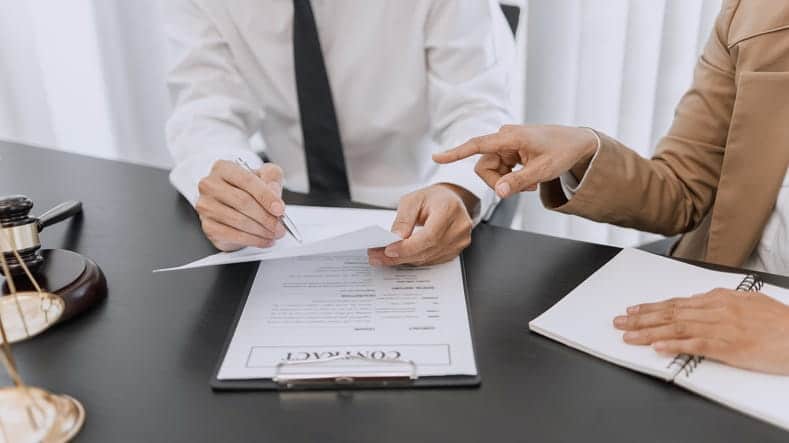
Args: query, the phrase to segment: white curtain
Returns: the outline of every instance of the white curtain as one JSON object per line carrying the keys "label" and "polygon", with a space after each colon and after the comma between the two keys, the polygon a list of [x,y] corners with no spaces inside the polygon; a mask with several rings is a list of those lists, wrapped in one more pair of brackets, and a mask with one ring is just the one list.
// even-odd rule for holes
{"label": "white curtain", "polygon": [[[621,140],[645,157],[652,153],[657,141],[670,126],[675,105],[690,83],[694,67],[720,6],[721,0],[527,0],[526,34],[526,83],[524,119],[530,123],[550,123],[594,127]],[[548,212],[541,207],[536,193],[522,195],[520,216],[516,221],[516,227],[542,233],[622,246],[630,246],[657,238],[630,230],[603,225],[575,217]]]}
{"label": "white curtain", "polygon": [[[164,123],[170,110],[165,86],[166,52],[161,0],[23,0],[0,0],[0,137],[92,155],[166,167],[171,163],[164,141]],[[619,138],[646,156],[670,124],[674,106],[689,84],[693,68],[720,4],[720,0],[503,0],[523,7],[517,42],[520,50],[514,68],[513,100],[516,121],[592,126]],[[542,233],[617,245],[632,245],[647,240],[645,235],[543,210],[533,193],[521,198],[522,209],[514,227]]]}
{"label": "white curtain", "polygon": [[165,80],[165,38],[159,0],[71,0],[63,1],[41,0],[0,0],[0,139],[21,141],[91,155],[166,167],[171,163],[165,146],[164,125],[169,109]]}

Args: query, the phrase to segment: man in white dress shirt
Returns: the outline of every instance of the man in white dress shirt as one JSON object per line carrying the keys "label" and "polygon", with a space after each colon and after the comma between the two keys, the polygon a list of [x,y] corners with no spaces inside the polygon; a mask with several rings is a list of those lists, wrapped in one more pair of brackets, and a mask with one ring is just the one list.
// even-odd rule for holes
{"label": "man in white dress shirt", "polygon": [[[205,234],[219,250],[232,250],[244,246],[268,247],[286,232],[278,219],[283,214],[282,185],[294,191],[329,195],[399,209],[393,229],[406,240],[369,253],[373,265],[426,264],[450,260],[469,244],[472,227],[494,207],[496,195],[474,174],[469,162],[438,168],[430,156],[480,133],[495,131],[510,119],[508,77],[513,40],[497,2],[489,0],[272,0],[171,0],[167,17],[172,60],[168,81],[175,107],[167,126],[168,144],[176,163],[170,181],[197,208]],[[264,139],[267,164],[254,152],[249,139],[258,132]],[[252,174],[234,162],[240,156],[258,173]],[[424,229],[414,232],[415,225],[424,225]]]}

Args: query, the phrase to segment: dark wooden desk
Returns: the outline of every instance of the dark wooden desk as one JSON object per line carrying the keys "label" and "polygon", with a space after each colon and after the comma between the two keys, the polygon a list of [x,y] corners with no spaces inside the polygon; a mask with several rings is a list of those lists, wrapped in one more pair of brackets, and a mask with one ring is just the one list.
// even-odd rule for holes
{"label": "dark wooden desk", "polygon": [[150,270],[208,254],[213,250],[202,235],[192,210],[168,183],[166,171],[66,154],[9,143],[0,143],[0,193],[25,193],[36,201],[35,215],[66,199],[82,199],[86,211],[81,221],[48,229],[42,234],[45,246],[75,249],[97,260],[107,275],[110,291],[108,302],[84,316],[14,348],[27,382],[78,397],[87,408],[87,422],[77,442],[346,442],[627,441],[730,441],[787,442],[789,434],[655,379],[622,369],[530,333],[527,324],[617,253],[618,249],[481,225],[475,232],[473,245],[466,253],[473,331],[483,383],[478,389],[455,389],[285,393],[214,393],[207,385],[242,293],[240,289],[256,265],[250,264],[153,275]]}

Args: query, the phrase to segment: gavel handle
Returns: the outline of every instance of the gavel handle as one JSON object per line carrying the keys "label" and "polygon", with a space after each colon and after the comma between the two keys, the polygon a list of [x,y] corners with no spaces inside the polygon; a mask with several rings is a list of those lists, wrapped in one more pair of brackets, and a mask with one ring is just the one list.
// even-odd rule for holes
{"label": "gavel handle", "polygon": [[80,201],[66,201],[58,205],[47,211],[39,217],[38,224],[38,230],[39,232],[46,227],[64,220],[78,214],[82,211],[82,205]]}

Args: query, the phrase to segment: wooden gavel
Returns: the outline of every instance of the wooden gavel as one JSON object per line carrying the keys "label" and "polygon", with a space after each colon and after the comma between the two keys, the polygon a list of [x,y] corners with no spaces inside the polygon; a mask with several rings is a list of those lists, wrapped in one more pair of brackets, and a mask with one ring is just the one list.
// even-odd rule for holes
{"label": "wooden gavel", "polygon": [[[31,272],[37,281],[45,290],[61,296],[65,303],[65,309],[59,321],[65,321],[99,303],[106,297],[108,292],[106,279],[101,269],[93,260],[76,252],[62,249],[42,249],[39,234],[45,228],[81,213],[82,205],[77,201],[64,202],[47,211],[38,218],[30,215],[33,205],[33,201],[24,196],[15,195],[0,198],[0,249],[7,261],[11,275],[20,290],[34,290],[25,274],[25,270],[14,251]],[[0,297],[9,293],[10,289],[0,272]]]}
{"label": "wooden gavel", "polygon": [[10,270],[13,275],[20,275],[24,271],[12,250],[18,251],[20,257],[33,272],[40,267],[44,260],[40,252],[41,246],[39,233],[45,228],[79,214],[83,208],[79,201],[67,201],[54,207],[37,218],[30,215],[33,205],[33,200],[21,195],[14,195],[0,198],[0,249],[8,262]]}

